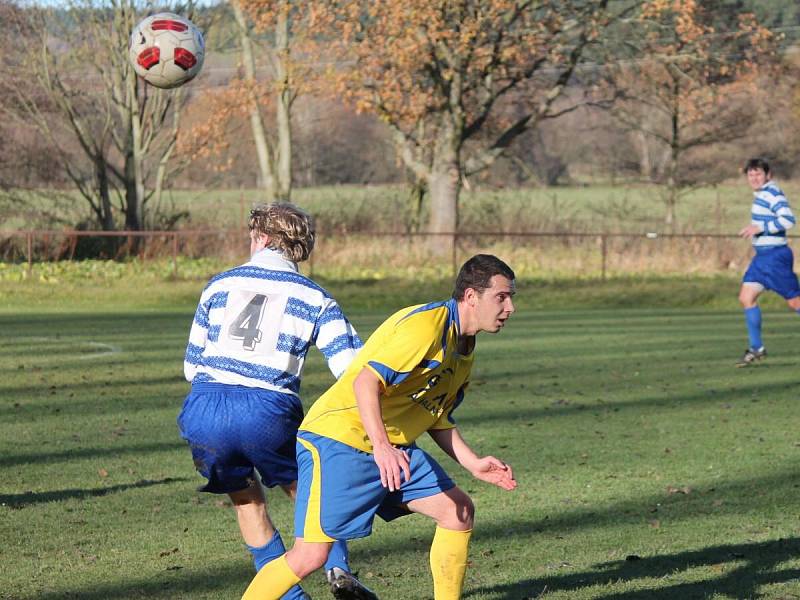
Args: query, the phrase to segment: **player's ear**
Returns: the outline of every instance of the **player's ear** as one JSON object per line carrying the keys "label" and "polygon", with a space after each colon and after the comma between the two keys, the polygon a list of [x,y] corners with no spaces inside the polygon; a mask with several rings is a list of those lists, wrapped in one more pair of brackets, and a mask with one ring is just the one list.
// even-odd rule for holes
{"label": "player's ear", "polygon": [[469,287],[464,290],[464,299],[467,305],[474,308],[477,298],[477,291],[473,288]]}
{"label": "player's ear", "polygon": [[253,233],[253,241],[254,239],[256,249],[259,250],[266,248],[269,244],[269,235],[262,233]]}

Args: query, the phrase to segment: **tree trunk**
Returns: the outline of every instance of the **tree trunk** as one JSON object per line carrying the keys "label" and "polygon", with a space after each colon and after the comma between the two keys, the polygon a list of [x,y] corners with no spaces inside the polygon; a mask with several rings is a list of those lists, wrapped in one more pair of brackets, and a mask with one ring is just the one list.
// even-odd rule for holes
{"label": "tree trunk", "polygon": [[100,215],[101,226],[104,231],[111,231],[115,229],[114,224],[110,198],[107,164],[102,158],[98,156],[95,161],[96,168],[97,188],[99,196]]}
{"label": "tree trunk", "polygon": [[256,85],[255,60],[247,20],[239,2],[234,0],[231,4],[238,27],[245,78],[250,96],[250,119],[260,176],[258,184],[266,193],[269,200],[275,198],[275,178],[272,161],[272,155],[261,112],[256,91]]}
{"label": "tree trunk", "polygon": [[139,83],[132,70],[128,77],[128,84],[131,95],[131,101],[128,118],[129,122],[129,132],[128,147],[125,153],[125,175],[126,197],[126,229],[136,231],[143,230],[144,197],[143,164],[144,154],[142,148],[142,131],[140,117],[138,91]]}
{"label": "tree trunk", "polygon": [[430,194],[430,214],[428,230],[430,234],[443,234],[430,236],[430,248],[436,255],[443,256],[453,252],[455,244],[455,234],[458,226],[458,202],[460,190],[460,174],[458,162],[454,155],[447,160],[435,161],[428,182],[428,187]]}
{"label": "tree trunk", "polygon": [[674,230],[676,223],[676,207],[678,196],[678,169],[681,151],[680,120],[680,107],[681,87],[679,77],[681,76],[673,73],[673,103],[671,119],[671,129],[670,150],[667,185],[668,189],[665,222],[670,229]]}
{"label": "tree trunk", "polygon": [[277,182],[275,191],[277,199],[288,202],[291,198],[292,174],[292,135],[290,118],[292,98],[292,89],[289,68],[290,48],[289,44],[288,7],[284,1],[278,15],[275,33],[275,49],[277,54],[276,67],[276,80],[278,87],[276,107],[276,120],[278,140],[277,144],[276,171]]}
{"label": "tree trunk", "polygon": [[675,228],[676,220],[677,190],[670,183],[665,198],[666,209],[665,214],[665,223],[671,230]]}

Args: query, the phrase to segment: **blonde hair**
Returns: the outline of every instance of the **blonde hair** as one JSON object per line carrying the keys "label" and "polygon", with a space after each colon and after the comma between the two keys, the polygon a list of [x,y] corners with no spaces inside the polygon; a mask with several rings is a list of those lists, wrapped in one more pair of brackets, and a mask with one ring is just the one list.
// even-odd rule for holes
{"label": "blonde hair", "polygon": [[300,262],[308,259],[314,247],[315,239],[315,231],[312,217],[291,203],[269,203],[255,206],[250,212],[248,223],[249,230],[258,234],[264,234],[269,236],[268,248],[282,252],[285,257],[295,262]]}

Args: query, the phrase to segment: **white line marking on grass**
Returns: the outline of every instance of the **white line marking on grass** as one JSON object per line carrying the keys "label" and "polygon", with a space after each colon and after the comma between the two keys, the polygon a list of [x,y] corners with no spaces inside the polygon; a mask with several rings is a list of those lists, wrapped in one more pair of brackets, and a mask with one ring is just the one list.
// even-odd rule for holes
{"label": "white line marking on grass", "polygon": [[[93,349],[92,351],[83,353],[65,353],[60,355],[60,358],[67,359],[74,359],[83,360],[116,355],[124,352],[120,346],[101,342],[88,341],[73,344],[79,347],[89,347]],[[61,338],[32,336],[32,337],[17,338],[22,341],[52,344],[71,344],[69,339],[65,338]],[[49,355],[49,359],[58,358]]]}
{"label": "white line marking on grass", "polygon": [[121,347],[109,344],[98,342],[87,342],[87,344],[94,348],[103,349],[106,351],[96,353],[81,355],[78,359],[99,358],[97,357],[109,356],[123,353]]}

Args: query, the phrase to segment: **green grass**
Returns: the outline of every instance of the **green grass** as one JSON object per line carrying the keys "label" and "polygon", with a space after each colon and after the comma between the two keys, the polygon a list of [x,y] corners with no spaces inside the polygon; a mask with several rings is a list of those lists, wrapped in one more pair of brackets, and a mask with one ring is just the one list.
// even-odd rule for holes
{"label": "green grass", "polygon": [[[622,182],[615,185],[601,185],[541,188],[489,189],[478,185],[462,191],[459,204],[460,226],[463,231],[550,231],[642,233],[648,231],[665,231],[663,191],[661,186]],[[292,200],[315,215],[321,231],[406,231],[417,217],[412,209],[408,188],[400,185],[343,185],[312,188],[295,188]],[[748,222],[752,195],[744,181],[739,179],[716,187],[701,188],[687,192],[678,202],[675,231],[735,234]],[[243,226],[250,206],[263,200],[263,192],[252,189],[237,190],[178,190],[167,192],[161,210],[166,213],[187,212],[190,216],[181,226],[190,228],[217,227],[235,228]],[[69,193],[54,194],[46,192],[28,198],[29,203],[75,223],[90,216],[84,202],[78,198],[69,202]],[[25,229],[31,227],[31,215],[10,211],[0,222],[2,230]],[[795,181],[779,181],[790,200],[800,195],[800,187]],[[423,222],[428,216],[423,212],[421,216]],[[36,225],[45,227],[44,220]]]}
{"label": "green grass", "polygon": [[[626,279],[599,281],[523,280],[519,284],[518,312],[498,336],[481,336],[471,389],[458,414],[462,432],[476,449],[506,459],[514,468],[521,487],[510,494],[475,481],[437,451],[433,452],[476,502],[477,516],[464,597],[472,600],[571,599],[800,598],[800,536],[797,469],[800,439],[796,426],[799,319],[773,298],[765,304],[765,337],[771,356],[759,367],[739,370],[732,367],[746,343],[735,278],[681,279]],[[181,359],[202,277],[172,281],[141,273],[119,278],[83,275],[73,279],[62,273],[58,282],[4,281],[0,290],[0,473],[0,598],[5,600],[210,599],[238,598],[253,574],[226,499],[194,492],[200,482],[174,423],[188,385],[182,380]],[[424,518],[411,517],[389,524],[377,523],[372,537],[351,544],[352,560],[362,578],[386,600],[431,598],[426,556],[433,528]],[[447,281],[324,281],[365,335],[396,307],[446,295]],[[307,404],[332,381],[321,359],[312,355],[302,389]],[[291,505],[280,493],[271,493],[272,513],[288,538],[291,531]],[[306,586],[313,598],[330,597],[316,574]]]}

